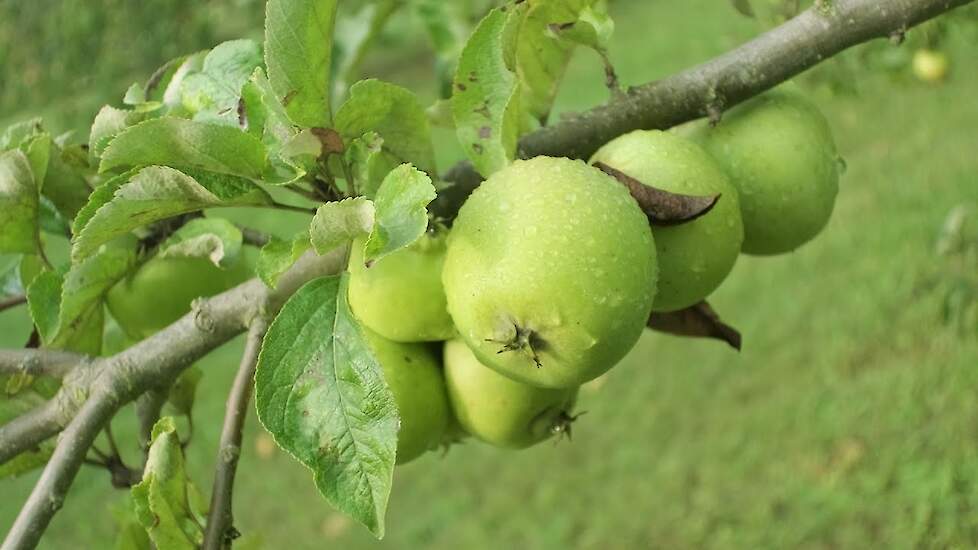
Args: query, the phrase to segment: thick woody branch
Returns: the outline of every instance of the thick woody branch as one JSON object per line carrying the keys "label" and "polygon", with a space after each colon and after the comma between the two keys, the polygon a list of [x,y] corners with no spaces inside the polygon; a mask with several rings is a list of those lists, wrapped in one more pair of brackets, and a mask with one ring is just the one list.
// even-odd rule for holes
{"label": "thick woody branch", "polygon": [[0,350],[0,374],[18,374],[23,373],[33,376],[48,376],[61,378],[76,365],[88,361],[88,356],[57,350],[24,349],[20,350]]}
{"label": "thick woody branch", "polygon": [[[120,408],[151,388],[173,381],[190,364],[245,330],[255,320],[274,314],[299,287],[317,277],[338,273],[346,265],[346,246],[321,257],[309,252],[280,278],[278,286],[272,291],[256,278],[217,296],[196,302],[192,311],[165,329],[113,356],[93,360],[87,376],[78,382],[66,383],[60,393],[87,392],[87,398],[82,405],[65,405],[59,413],[74,417],[62,434],[52,457],[10,530],[1,548],[5,550],[34,548],[51,519],[62,505],[67,492],[98,433]],[[65,399],[56,397],[56,402],[65,403]]]}
{"label": "thick woody branch", "polygon": [[224,422],[219,447],[215,477],[212,490],[210,508],[203,546],[203,550],[219,550],[228,546],[230,532],[233,528],[232,497],[234,480],[241,451],[243,428],[247,415],[261,343],[268,326],[263,320],[256,320],[251,326],[239,369],[228,397]]}
{"label": "thick woody branch", "polygon": [[66,419],[56,401],[50,400],[23,415],[16,418],[0,427],[0,464],[4,463],[23,452],[34,449],[42,442],[58,433],[63,427]]}
{"label": "thick woody branch", "polygon": [[[625,133],[640,129],[666,129],[681,123],[706,116],[716,116],[724,110],[779,84],[852,46],[874,39],[898,35],[919,23],[974,0],[825,0],[794,18],[731,51],[700,65],[663,79],[632,88],[603,105],[526,135],[520,140],[517,153],[522,159],[543,155],[587,159],[603,144]],[[440,192],[437,215],[450,219],[471,191],[483,180],[467,161],[452,168],[444,178],[456,184]]]}

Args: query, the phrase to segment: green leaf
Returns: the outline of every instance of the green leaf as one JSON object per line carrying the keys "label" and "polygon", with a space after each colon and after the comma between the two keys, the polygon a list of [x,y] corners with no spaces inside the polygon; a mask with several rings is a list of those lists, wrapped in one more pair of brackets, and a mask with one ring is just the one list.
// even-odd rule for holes
{"label": "green leaf", "polygon": [[394,399],[384,380],[382,372],[350,310],[347,300],[348,277],[344,276],[315,279],[301,288],[288,301],[271,325],[263,343],[256,374],[256,402],[259,419],[279,445],[312,470],[317,488],[335,506],[367,527],[379,538],[384,534],[384,518],[392,481],[399,419]]}
{"label": "green leaf", "polygon": [[168,397],[168,401],[173,408],[180,414],[189,418],[192,414],[196,393],[197,387],[203,375],[203,371],[196,367],[190,367],[181,374],[170,388]]}
{"label": "green leaf", "polygon": [[0,214],[0,252],[21,253],[33,253],[36,249],[39,237],[38,228],[39,193],[30,165],[28,157],[20,150],[12,150],[0,154]]}
{"label": "green leaf", "polygon": [[162,82],[157,86],[146,86],[150,89],[149,98],[154,100],[161,101],[168,107],[170,114],[180,115],[189,113],[183,113],[182,98],[182,86],[185,79],[201,70],[208,51],[204,50],[176,59],[170,62],[176,64],[172,68],[164,66],[164,72],[161,76]]}
{"label": "green leaf", "polygon": [[386,175],[399,164],[388,155],[383,154],[383,138],[374,132],[368,132],[363,135],[351,141],[344,152],[344,160],[349,168],[352,181],[352,187],[356,193],[372,199]]}
{"label": "green leaf", "polygon": [[63,281],[63,276],[56,272],[48,270],[37,275],[27,289],[28,306],[34,324],[38,330],[42,343],[47,343],[52,340],[58,329],[58,322]]}
{"label": "green leaf", "polygon": [[331,122],[329,99],[332,41],[337,4],[337,0],[269,0],[266,4],[265,43],[265,59],[269,79],[279,101],[284,105],[291,120],[301,127],[329,127]]}
{"label": "green leaf", "polygon": [[595,2],[595,6],[584,6],[578,13],[576,21],[561,24],[551,23],[549,27],[555,37],[588,47],[602,54],[606,54],[614,31],[614,22],[607,13],[605,8],[601,2]]}
{"label": "green leaf", "polygon": [[[141,226],[177,215],[212,207],[227,206],[255,206],[269,204],[270,197],[259,187],[247,180],[232,176],[202,172],[185,173],[163,166],[151,166],[141,170],[124,182],[114,179],[97,190],[79,216],[88,216],[94,207],[95,212],[83,226],[76,225],[76,235],[73,243],[72,254],[73,261],[78,261],[90,254],[101,244]],[[119,186],[113,190],[110,184]]]}
{"label": "green leaf", "polygon": [[128,506],[117,506],[112,510],[116,520],[117,528],[117,535],[113,546],[113,550],[152,550],[152,544],[146,531],[140,523],[134,509],[134,506],[130,497],[127,501]]}
{"label": "green leaf", "polygon": [[73,264],[63,279],[58,318],[58,329],[48,342],[51,346],[75,351],[97,354],[100,350],[104,320],[103,303],[105,294],[136,266],[136,255],[134,247],[126,246],[108,246],[79,263]]}
{"label": "green leaf", "polygon": [[24,285],[21,279],[20,273],[21,263],[24,256],[20,255],[14,255],[2,254],[0,257],[0,299],[23,294],[24,292]]}
{"label": "green leaf", "polygon": [[423,107],[413,92],[401,87],[374,79],[357,82],[351,89],[351,96],[339,109],[335,118],[335,127],[347,142],[368,132],[377,132],[384,140],[384,152],[392,156],[395,164],[410,162],[429,174],[437,174],[428,119]]}
{"label": "green leaf", "polygon": [[124,130],[113,139],[103,153],[99,171],[104,172],[113,168],[152,165],[162,165],[182,169],[198,169],[256,179],[260,178],[267,164],[266,149],[260,141],[237,128],[170,117],[148,120]]}
{"label": "green leaf", "polygon": [[595,0],[565,0],[559,1],[531,0],[525,21],[520,29],[517,53],[520,75],[524,86],[523,107],[542,124],[547,120],[559,85],[570,59],[575,42],[571,40],[557,40],[552,29],[558,29],[558,34],[568,33],[585,39],[589,25],[594,33],[599,28],[603,34],[599,37],[595,34],[594,41],[607,38],[603,35],[610,33],[614,26],[608,27],[610,21],[604,13],[602,3]]}
{"label": "green leaf", "polygon": [[131,489],[131,495],[138,519],[157,548],[170,550],[195,549],[203,542],[203,533],[188,499],[189,483],[184,463],[184,458],[174,419],[170,417],[163,417],[155,424],[142,481]]}
{"label": "green leaf", "polygon": [[234,262],[240,254],[243,238],[240,229],[228,220],[220,218],[198,218],[189,221],[175,232],[160,246],[159,257],[193,257],[208,258],[216,267],[226,266]]}
{"label": "green leaf", "polygon": [[509,164],[515,155],[521,115],[520,106],[520,85],[516,72],[516,56],[518,32],[528,4],[524,2],[493,9],[478,25],[462,51],[455,76],[451,101],[458,140],[476,169],[486,177]]}
{"label": "green leaf", "polygon": [[374,199],[375,215],[375,223],[364,247],[364,261],[368,264],[399,249],[409,245],[423,235],[427,228],[428,222],[426,207],[437,195],[429,177],[408,164],[404,164],[390,172],[379,188]]}
{"label": "green leaf", "polygon": [[48,168],[50,158],[52,153],[53,141],[49,133],[40,133],[21,145],[21,149],[27,156],[38,191],[42,191]]}
{"label": "green leaf", "polygon": [[289,119],[285,109],[276,97],[263,69],[259,67],[255,69],[249,80],[245,83],[242,89],[242,96],[245,106],[245,115],[247,122],[247,131],[261,140],[271,148],[278,147],[287,142],[297,134],[297,130]]}
{"label": "green leaf", "polygon": [[308,232],[301,232],[291,240],[285,240],[273,237],[261,250],[256,265],[257,274],[268,287],[273,288],[277,285],[278,278],[292,266],[311,246]]}
{"label": "green leaf", "polygon": [[310,230],[309,234],[312,245],[318,254],[324,254],[334,249],[341,244],[347,243],[358,237],[369,234],[374,224],[374,204],[369,200],[363,197],[356,197],[327,203],[319,207],[310,225]]}
{"label": "green leaf", "polygon": [[115,136],[125,129],[142,121],[147,117],[145,113],[129,110],[120,109],[107,105],[98,112],[90,130],[89,143],[89,150],[93,158],[100,158],[105,149]]}
{"label": "green leaf", "polygon": [[181,88],[183,105],[194,113],[207,112],[218,114],[227,113],[235,125],[238,119],[237,109],[243,84],[248,81],[255,69],[262,64],[262,53],[259,45],[252,40],[242,39],[224,42],[213,48],[205,57],[200,71],[189,75],[184,79]]}
{"label": "green leaf", "polygon": [[41,191],[44,196],[50,199],[59,212],[70,219],[75,217],[81,208],[86,204],[91,191],[81,169],[70,163],[65,157],[71,155],[59,147],[55,146],[50,157],[47,169],[47,173]]}
{"label": "green leaf", "polygon": [[0,137],[0,150],[5,150],[18,147],[23,143],[43,131],[42,122],[41,118],[33,118],[28,120],[16,123],[8,126]]}
{"label": "green leaf", "polygon": [[101,207],[111,201],[115,193],[121,186],[129,181],[135,174],[139,172],[139,169],[133,169],[113,177],[105,181],[90,194],[82,208],[80,209],[73,222],[72,229],[72,235],[77,236]]}

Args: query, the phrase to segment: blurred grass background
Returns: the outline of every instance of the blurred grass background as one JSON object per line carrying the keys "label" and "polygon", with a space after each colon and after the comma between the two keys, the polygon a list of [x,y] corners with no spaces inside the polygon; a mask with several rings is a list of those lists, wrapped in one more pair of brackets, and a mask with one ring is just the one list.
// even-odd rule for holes
{"label": "blurred grass background", "polygon": [[[443,456],[432,454],[396,471],[386,539],[380,542],[330,508],[316,492],[307,470],[271,446],[252,414],[236,489],[236,527],[266,548],[970,548],[978,545],[978,327],[944,323],[944,280],[952,276],[947,260],[935,253],[935,242],[948,213],[959,204],[978,209],[978,43],[966,29],[944,32],[940,46],[952,59],[949,81],[933,86],[912,80],[905,63],[919,37],[882,55],[902,61],[885,70],[849,64],[812,90],[832,124],[847,167],[834,217],[822,237],[791,255],[764,259],[744,257],[712,300],[718,311],[744,333],[745,347],[740,355],[717,343],[647,333],[622,365],[583,391],[573,440],[513,454],[469,441]],[[179,1],[65,0],[56,5],[0,0],[0,126],[39,113],[54,128],[84,131],[102,102],[118,104],[124,89],[170,57],[240,36],[261,37],[262,4],[254,0]],[[633,84],[661,77],[722,52],[759,32],[757,23],[737,16],[726,2],[706,0],[630,1],[614,4],[617,28],[612,54],[623,81]],[[127,496],[110,488],[107,473],[85,468],[41,548],[106,548],[113,537],[113,507]],[[208,490],[226,394],[241,346],[234,341],[205,360],[189,462],[196,484]],[[393,37],[367,62],[366,73],[432,93],[432,68],[421,53],[421,35]],[[582,109],[606,99],[600,65],[594,56],[582,51],[575,59],[558,101],[558,113]],[[8,528],[37,475],[1,482],[0,527]],[[28,334],[23,309],[0,314],[0,345],[21,345]],[[300,220],[264,212],[247,214],[249,221],[287,237]],[[444,169],[459,153],[442,131],[440,161]],[[133,435],[136,422],[124,415],[114,423],[118,435]]]}

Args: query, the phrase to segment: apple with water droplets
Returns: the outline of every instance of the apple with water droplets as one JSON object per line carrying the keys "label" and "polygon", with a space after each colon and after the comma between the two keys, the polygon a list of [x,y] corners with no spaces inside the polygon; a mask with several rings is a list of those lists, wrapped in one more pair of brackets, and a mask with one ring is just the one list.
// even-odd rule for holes
{"label": "apple with water droplets", "polygon": [[655,248],[648,220],[626,188],[611,177],[581,161],[560,158],[540,157],[518,161],[491,176],[476,189],[459,211],[449,238],[443,277],[449,311],[460,334],[481,362],[509,377],[538,387],[573,388],[606,372],[622,358],[636,342],[650,314],[656,286]]}

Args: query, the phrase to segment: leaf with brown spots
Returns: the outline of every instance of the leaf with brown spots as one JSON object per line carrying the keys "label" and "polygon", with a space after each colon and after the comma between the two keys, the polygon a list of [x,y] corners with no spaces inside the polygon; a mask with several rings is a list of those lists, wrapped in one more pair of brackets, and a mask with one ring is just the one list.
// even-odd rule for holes
{"label": "leaf with brown spots", "polygon": [[648,217],[651,224],[661,226],[677,225],[691,221],[708,213],[715,205],[722,195],[699,196],[683,195],[662,190],[642,182],[604,163],[598,162],[593,165],[616,179],[628,188],[630,193],[636,200],[643,211]]}
{"label": "leaf with brown spots", "polygon": [[741,350],[742,339],[739,331],[723,322],[707,302],[703,301],[682,310],[670,312],[653,312],[648,320],[647,327],[657,331],[680,336],[713,338],[724,341],[737,350]]}

